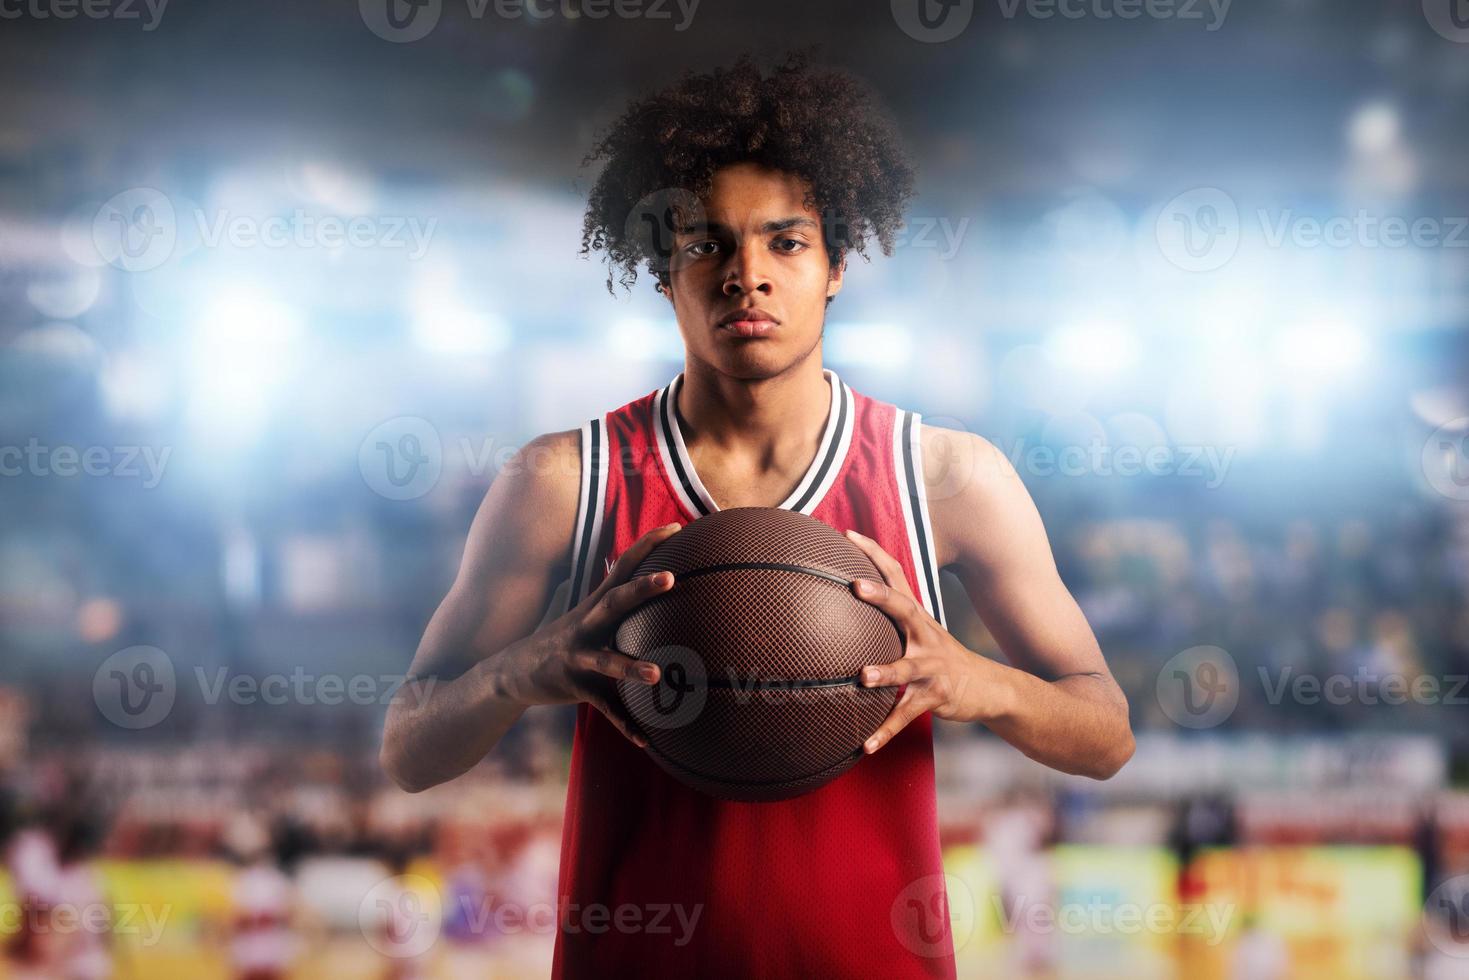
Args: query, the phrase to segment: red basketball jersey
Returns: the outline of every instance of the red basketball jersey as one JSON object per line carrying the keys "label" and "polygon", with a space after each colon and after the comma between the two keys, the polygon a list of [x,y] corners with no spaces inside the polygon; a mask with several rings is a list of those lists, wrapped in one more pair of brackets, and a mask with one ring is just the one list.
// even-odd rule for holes
{"label": "red basketball jersey", "polygon": [[[582,703],[577,710],[559,873],[559,919],[553,973],[557,977],[691,976],[744,978],[879,977],[953,977],[955,971],[938,838],[931,715],[921,716],[882,749],[830,783],[794,800],[758,803],[724,802],[682,786],[627,740],[597,711]],[[782,506],[872,538],[901,563],[913,594],[943,623],[937,571],[921,469],[918,415],[858,394],[827,369],[832,401],[820,446],[806,474]],[[570,605],[577,603],[604,578],[612,561],[645,532],[672,522],[686,523],[718,508],[696,473],[680,432],[676,402],[682,374],[667,386],[583,426],[580,504],[573,549]]]}

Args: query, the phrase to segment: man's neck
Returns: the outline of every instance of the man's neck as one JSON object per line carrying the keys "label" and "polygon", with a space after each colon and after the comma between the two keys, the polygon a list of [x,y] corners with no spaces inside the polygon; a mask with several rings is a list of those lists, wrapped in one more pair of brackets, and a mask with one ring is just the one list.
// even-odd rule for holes
{"label": "man's neck", "polygon": [[725,377],[701,362],[688,361],[675,407],[680,415],[684,439],[691,454],[709,452],[744,458],[764,469],[801,472],[814,456],[827,420],[831,402],[831,388],[824,375],[819,346],[799,362],[776,377],[753,381]]}

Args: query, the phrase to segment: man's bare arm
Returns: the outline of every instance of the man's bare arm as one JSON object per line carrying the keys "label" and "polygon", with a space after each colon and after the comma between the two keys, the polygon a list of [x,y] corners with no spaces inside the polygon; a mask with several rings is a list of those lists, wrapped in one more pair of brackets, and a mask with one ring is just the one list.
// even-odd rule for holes
{"label": "man's bare arm", "polygon": [[[955,573],[1010,665],[1001,664],[970,652],[928,616],[908,594],[895,562],[884,556],[897,575],[887,576],[890,588],[873,595],[858,594],[909,624],[909,664],[878,669],[866,683],[911,685],[892,717],[878,732],[871,752],[926,709],[945,719],[982,722],[1031,758],[1065,772],[1106,779],[1119,770],[1135,750],[1126,699],[1110,672],[1091,628],[1058,574],[1040,516],[1013,466],[994,446],[976,435],[940,429],[924,429],[922,433],[930,511],[939,561]],[[873,556],[874,544],[857,540]]]}
{"label": "man's bare arm", "polygon": [[669,531],[664,528],[638,541],[603,583],[576,608],[536,629],[559,582],[567,577],[578,496],[580,456],[578,431],[541,436],[516,453],[492,484],[471,526],[457,579],[429,623],[409,670],[416,683],[405,684],[388,709],[381,752],[382,766],[402,788],[416,792],[458,776],[482,760],[530,705],[590,701],[635,743],[642,740],[615,696],[614,681],[626,676],[652,683],[658,672],[606,648],[611,631],[629,608],[672,585],[652,575],[630,583],[629,570]]}
{"label": "man's bare arm", "polygon": [[[990,680],[997,688],[996,709],[985,723],[1031,758],[1065,771],[1103,777],[1111,776],[1131,757],[1134,747],[1126,698],[1110,672],[1093,631],[1059,575],[1043,523],[1021,478],[1003,453],[978,435],[931,428],[925,430],[924,456],[931,464],[937,499],[930,503],[936,536],[952,549],[951,568],[1013,669],[994,671]],[[945,493],[946,481],[966,472],[969,479]],[[954,466],[953,474],[945,472],[945,460]]]}

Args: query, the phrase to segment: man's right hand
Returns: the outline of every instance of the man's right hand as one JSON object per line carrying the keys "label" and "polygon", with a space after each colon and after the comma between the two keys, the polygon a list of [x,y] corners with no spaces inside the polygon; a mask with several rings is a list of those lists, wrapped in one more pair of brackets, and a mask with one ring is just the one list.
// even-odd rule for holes
{"label": "man's right hand", "polygon": [[651,685],[659,682],[658,666],[620,653],[610,645],[623,618],[636,607],[673,587],[673,573],[664,571],[632,578],[632,573],[651,550],[682,527],[675,523],[653,530],[637,540],[617,560],[606,578],[579,605],[504,651],[498,673],[503,679],[504,696],[522,705],[588,702],[640,749],[649,744],[623,706],[615,684],[624,679]]}

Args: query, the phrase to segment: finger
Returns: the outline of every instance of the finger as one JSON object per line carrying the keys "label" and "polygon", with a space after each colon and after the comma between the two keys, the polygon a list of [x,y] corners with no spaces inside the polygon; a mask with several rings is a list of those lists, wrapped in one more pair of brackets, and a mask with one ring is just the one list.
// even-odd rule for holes
{"label": "finger", "polygon": [[605,578],[589,595],[586,601],[595,601],[604,593],[630,579],[634,571],[652,549],[682,528],[677,522],[653,529],[638,539],[619,556]]}
{"label": "finger", "polygon": [[863,745],[864,752],[869,755],[879,750],[888,743],[912,721],[921,715],[928,707],[914,692],[915,688],[909,688],[885,721]]}
{"label": "finger", "polygon": [[885,584],[866,579],[857,579],[852,581],[852,589],[858,597],[886,613],[899,627],[906,638],[923,626],[926,614],[911,596]]}
{"label": "finger", "polygon": [[604,648],[575,651],[571,657],[573,669],[595,673],[614,681],[626,680],[648,684],[657,683],[660,673],[657,665],[613,650]]}
{"label": "finger", "polygon": [[671,589],[674,583],[674,575],[666,570],[650,574],[645,574],[623,583],[603,593],[583,617],[580,626],[581,637],[599,646],[617,627],[630,611],[649,599]]}
{"label": "finger", "polygon": [[888,664],[867,665],[861,672],[861,685],[869,688],[898,687],[907,684],[922,673],[921,665],[916,658],[906,656]]}
{"label": "finger", "polygon": [[909,587],[907,577],[898,561],[886,552],[878,543],[854,530],[848,530],[846,534],[869,558],[877,568],[887,585],[911,597],[912,593]]}
{"label": "finger", "polygon": [[646,749],[648,745],[646,737],[642,735],[632,718],[624,710],[619,699],[614,703],[612,699],[592,691],[588,691],[584,699],[601,713],[630,741],[640,749]]}

